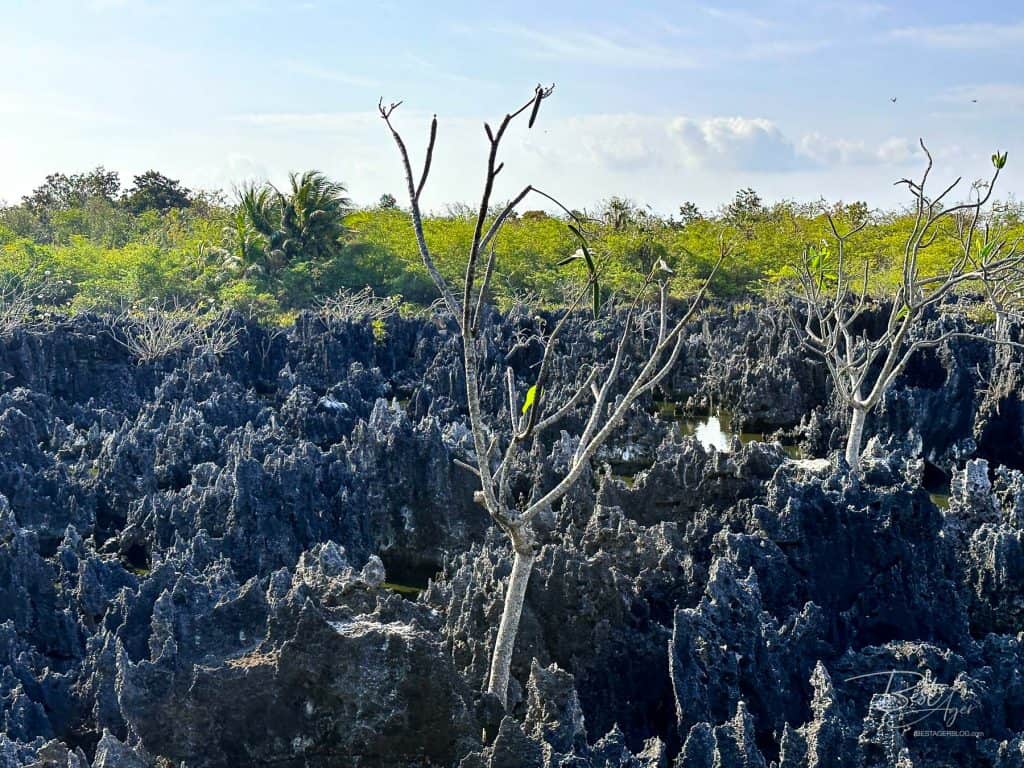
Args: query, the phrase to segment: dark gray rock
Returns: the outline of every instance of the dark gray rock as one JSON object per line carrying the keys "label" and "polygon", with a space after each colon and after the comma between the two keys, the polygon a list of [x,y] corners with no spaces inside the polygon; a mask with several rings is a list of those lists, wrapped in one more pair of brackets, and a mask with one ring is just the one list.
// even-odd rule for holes
{"label": "dark gray rock", "polygon": [[[1024,678],[1022,674],[1024,482],[1022,477],[1019,364],[979,343],[955,341],[915,360],[869,422],[863,477],[855,479],[836,456],[845,418],[820,368],[807,361],[776,310],[727,304],[688,331],[679,364],[660,391],[642,399],[576,489],[536,522],[539,548],[516,648],[508,713],[482,691],[510,562],[507,546],[472,499],[474,476],[452,466],[452,457],[474,458],[462,403],[460,345],[451,318],[388,320],[383,340],[366,323],[332,325],[306,312],[287,333],[238,324],[239,344],[221,358],[186,353],[139,366],[115,343],[102,319],[86,316],[0,341],[0,766],[334,765],[357,757],[365,765],[559,766],[566,767],[975,765],[996,768],[1024,765]],[[522,393],[532,382],[541,349],[534,334],[554,316],[518,309],[503,318],[489,309],[484,354],[485,408],[505,412],[504,369],[511,366]],[[795,463],[777,445],[735,443],[729,453],[704,449],[658,412],[661,399],[695,410],[731,405],[735,425],[801,440],[827,462]],[[882,673],[896,669],[958,707],[957,722],[971,737],[921,737],[894,728]],[[598,361],[619,320],[609,316],[594,329],[570,319],[548,394],[563,395]],[[512,469],[513,487],[525,496],[554,482],[567,466],[582,410],[537,442],[534,455],[549,457],[540,473],[523,460]],[[921,485],[951,475],[949,510],[938,510]],[[962,328],[965,321],[943,312],[933,328]],[[630,341],[627,368],[643,353],[640,336]]]}

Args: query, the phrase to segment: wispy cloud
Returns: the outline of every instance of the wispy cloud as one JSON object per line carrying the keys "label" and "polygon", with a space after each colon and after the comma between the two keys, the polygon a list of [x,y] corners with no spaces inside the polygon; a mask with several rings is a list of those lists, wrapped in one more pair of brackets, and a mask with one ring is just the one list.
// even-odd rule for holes
{"label": "wispy cloud", "polygon": [[347,128],[357,125],[371,123],[378,115],[369,112],[283,112],[249,113],[230,116],[228,120],[256,126],[273,127],[302,128],[313,130],[333,130]]}
{"label": "wispy cloud", "polygon": [[120,9],[133,6],[139,6],[144,5],[144,0],[89,0],[86,4],[86,8],[91,11],[100,12],[111,10]]}
{"label": "wispy cloud", "polygon": [[882,16],[890,11],[890,6],[885,3],[868,0],[810,0],[810,2],[801,1],[801,6],[809,6],[808,10],[821,14],[832,16],[839,15],[848,19],[864,20],[873,19]]}
{"label": "wispy cloud", "polygon": [[473,76],[449,71],[438,67],[434,62],[427,58],[416,54],[410,51],[404,51],[404,59],[413,67],[415,71],[432,79],[446,80],[455,83],[488,86],[495,86],[495,81]]}
{"label": "wispy cloud", "polygon": [[701,66],[698,58],[686,52],[652,44],[648,41],[635,41],[618,39],[592,32],[550,32],[520,25],[501,28],[517,39],[527,53],[538,58],[601,64],[606,65],[610,64],[626,68],[677,69],[692,69]]}
{"label": "wispy cloud", "polygon": [[9,116],[32,120],[47,119],[73,120],[83,122],[96,123],[127,122],[131,117],[76,104],[59,94],[44,91],[35,93],[29,98],[15,94],[5,89],[0,91],[0,115]]}
{"label": "wispy cloud", "polygon": [[1001,48],[1024,43],[1024,21],[1007,24],[985,23],[971,23],[928,26],[906,27],[891,30],[887,36],[891,39],[936,48],[962,50],[975,50]]}
{"label": "wispy cloud", "polygon": [[828,48],[834,44],[831,40],[821,39],[817,40],[775,40],[751,43],[727,54],[726,58],[736,61],[758,61],[787,58],[809,54]]}
{"label": "wispy cloud", "polygon": [[729,24],[760,29],[765,29],[779,26],[777,22],[741,9],[733,9],[704,5],[699,5],[699,10],[709,17]]}
{"label": "wispy cloud", "polygon": [[291,73],[316,79],[364,88],[374,88],[379,85],[379,81],[366,77],[293,59],[283,62],[284,69]]}
{"label": "wispy cloud", "polygon": [[[623,69],[680,70],[702,69],[737,61],[758,61],[804,55],[831,46],[831,41],[822,39],[808,40],[757,40],[739,41],[731,47],[698,48],[688,44],[686,48],[654,43],[648,38],[613,37],[596,32],[576,31],[552,32],[519,25],[509,28],[496,28],[495,32],[503,32],[514,37],[528,54],[538,58],[598,64]],[[713,13],[725,18],[743,18],[745,24],[770,23],[738,12],[710,9]],[[664,24],[662,28],[676,36],[683,30]]]}

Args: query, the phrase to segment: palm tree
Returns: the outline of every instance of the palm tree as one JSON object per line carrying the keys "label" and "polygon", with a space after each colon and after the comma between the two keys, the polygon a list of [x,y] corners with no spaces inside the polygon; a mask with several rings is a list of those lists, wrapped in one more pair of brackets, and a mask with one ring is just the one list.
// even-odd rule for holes
{"label": "palm tree", "polygon": [[341,240],[345,233],[343,218],[351,206],[351,201],[345,196],[346,190],[342,184],[330,181],[324,174],[316,171],[308,171],[300,175],[290,174],[291,196],[286,200],[282,197],[282,228],[288,237],[283,244],[288,261],[292,260],[293,252],[312,260],[327,259],[337,254],[341,247]]}
{"label": "palm tree", "polygon": [[345,195],[346,189],[342,184],[331,181],[323,173],[311,170],[300,175],[295,173],[290,174],[290,189],[287,194],[268,184],[259,187],[251,185],[241,190],[238,207],[249,224],[265,241],[263,270],[269,278],[283,268],[298,261],[325,261],[338,255],[342,249],[342,239],[345,233],[343,218],[352,203]]}
{"label": "palm tree", "polygon": [[252,214],[259,209],[251,198],[256,192],[250,188],[242,191],[240,204],[223,230],[223,267],[231,273],[248,277],[263,274],[266,249],[266,240],[252,223]]}

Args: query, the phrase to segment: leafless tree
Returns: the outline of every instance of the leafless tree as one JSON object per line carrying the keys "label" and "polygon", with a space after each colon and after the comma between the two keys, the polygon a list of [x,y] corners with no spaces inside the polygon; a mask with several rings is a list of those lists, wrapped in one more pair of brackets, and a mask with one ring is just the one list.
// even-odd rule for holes
{"label": "leafless tree", "polygon": [[213,317],[192,306],[183,306],[176,303],[168,308],[150,306],[143,309],[125,309],[108,321],[109,332],[115,340],[141,362],[152,362],[185,350],[204,350],[218,356],[230,350],[237,342],[237,330],[232,328],[227,317],[223,314]]}
{"label": "leafless tree", "polygon": [[[549,380],[559,337],[569,319],[591,295],[595,310],[599,309],[598,272],[588,247],[583,223],[554,197],[529,184],[496,214],[489,213],[495,182],[504,165],[497,159],[502,141],[514,120],[527,112],[531,128],[541,105],[554,89],[537,86],[532,97],[516,110],[506,114],[495,129],[485,123],[488,153],[485,178],[471,245],[467,253],[461,297],[439,271],[424,235],[420,198],[429,176],[437,132],[437,118],[432,121],[421,173],[415,174],[406,145],[391,119],[400,102],[378,106],[397,146],[406,178],[414,234],[425,267],[458,324],[461,335],[469,421],[476,458],[458,463],[480,479],[476,497],[510,541],[514,557],[490,666],[488,689],[505,705],[513,650],[535,553],[534,521],[539,514],[559,502],[578,480],[599,447],[606,441],[638,398],[655,388],[676,363],[683,343],[683,329],[695,313],[708,288],[709,275],[679,320],[670,321],[664,282],[667,265],[660,263],[646,276],[641,290],[623,312],[620,335],[613,341],[614,356],[609,363],[594,366],[561,402],[549,402]],[[507,369],[504,395],[508,409],[504,416],[485,414],[482,407],[481,361],[484,348],[481,326],[482,306],[495,273],[498,233],[518,205],[531,194],[543,197],[563,210],[580,242],[580,250],[570,258],[587,266],[588,278],[571,303],[546,332],[536,378],[521,399],[513,371]],[[517,461],[532,461],[531,447],[538,436],[578,408],[590,408],[567,471],[550,488],[536,488],[529,499],[518,498],[511,489],[510,476]],[[657,327],[645,350],[644,359],[627,373],[627,354],[631,344],[637,344],[635,330],[643,319],[645,300],[656,285],[660,285]]]}
{"label": "leafless tree", "polygon": [[327,321],[338,322],[356,322],[366,320],[384,320],[398,312],[402,299],[401,295],[381,297],[375,296],[370,286],[358,291],[343,290],[319,302],[318,309],[320,316]]}
{"label": "leafless tree", "polygon": [[36,298],[42,291],[48,276],[45,272],[42,276],[34,272],[22,275],[0,274],[0,338],[8,335],[18,328],[25,327],[31,317]]}
{"label": "leafless tree", "polygon": [[[903,247],[900,281],[893,296],[887,297],[888,315],[883,332],[872,335],[861,321],[868,310],[878,307],[869,294],[869,265],[866,260],[859,274],[852,269],[847,254],[847,241],[865,226],[865,221],[842,234],[829,213],[832,249],[806,248],[797,270],[799,286],[797,298],[804,308],[803,318],[791,313],[792,324],[806,348],[824,361],[839,396],[852,412],[844,458],[855,472],[859,467],[865,419],[918,351],[935,348],[956,336],[994,340],[978,333],[959,331],[929,331],[923,321],[927,312],[959,289],[982,284],[989,296],[1000,295],[1006,283],[1020,273],[1024,257],[1013,248],[977,246],[977,225],[1006,160],[1006,154],[993,156],[994,173],[989,181],[975,184],[969,201],[945,207],[943,203],[960,182],[959,178],[932,199],[925,190],[934,162],[924,142],[920,142],[928,163],[919,180],[903,179],[896,184],[906,186],[914,198],[913,225]],[[956,216],[960,221],[961,252],[936,275],[921,270],[921,255],[939,239],[944,220]],[[996,343],[1011,343],[997,338]]]}
{"label": "leafless tree", "polygon": [[[1020,317],[1024,306],[1024,264],[1019,260],[1021,237],[1011,239],[991,215],[983,222],[977,209],[969,209],[958,213],[955,217],[956,230],[964,257],[976,269],[988,271],[992,262],[1005,262],[1005,266],[997,273],[979,282],[994,315],[994,334],[997,341],[1004,342],[1008,340],[1010,318]],[[1000,350],[1007,353],[1013,350],[1009,345],[1000,344]],[[982,186],[975,185],[974,194],[979,197],[982,193]]]}

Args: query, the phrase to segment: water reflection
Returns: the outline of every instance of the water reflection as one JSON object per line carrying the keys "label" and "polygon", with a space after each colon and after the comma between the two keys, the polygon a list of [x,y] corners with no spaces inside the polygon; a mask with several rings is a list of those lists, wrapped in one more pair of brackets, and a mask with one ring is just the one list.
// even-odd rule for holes
{"label": "water reflection", "polygon": [[[659,413],[663,418],[676,420],[683,434],[695,437],[705,449],[712,449],[724,453],[731,453],[732,437],[738,436],[742,445],[752,442],[769,442],[764,433],[738,432],[732,428],[733,412],[727,409],[718,409],[704,417],[698,418],[679,415],[677,405],[669,401],[655,403]],[[922,484],[928,492],[933,503],[940,509],[949,510],[949,480],[939,471],[930,473],[926,471]],[[782,444],[782,448],[790,458],[807,467],[819,463],[818,470],[828,469],[829,463],[828,459],[814,459],[804,458],[798,446]],[[634,476],[618,475],[618,479],[623,480],[631,488]]]}
{"label": "water reflection", "polygon": [[[731,452],[732,436],[738,436],[742,445],[754,442],[769,442],[764,433],[740,432],[732,428],[733,413],[726,409],[718,409],[703,418],[677,417],[673,404],[659,404],[659,410],[662,414],[676,419],[684,435],[695,436],[703,447],[725,453]],[[783,450],[792,458],[797,458],[801,455],[796,445],[783,445]]]}
{"label": "water reflection", "polygon": [[730,452],[730,440],[722,426],[721,419],[716,415],[712,415],[697,424],[692,433],[705,448],[713,448],[721,452]]}

